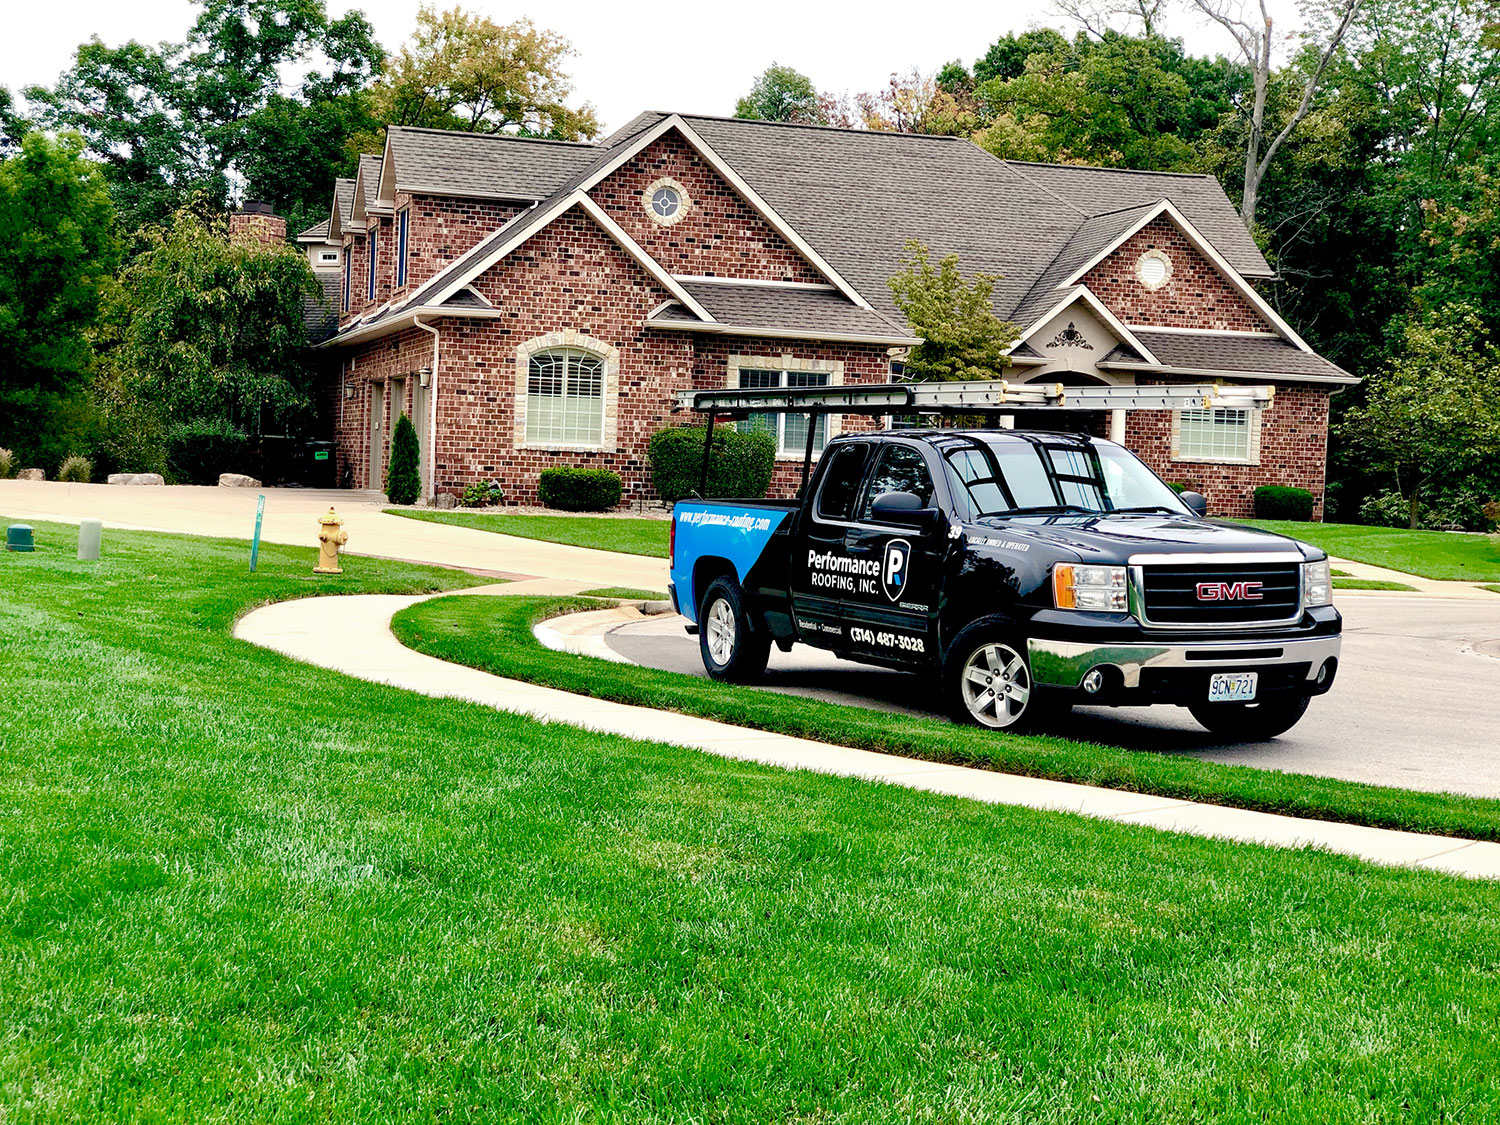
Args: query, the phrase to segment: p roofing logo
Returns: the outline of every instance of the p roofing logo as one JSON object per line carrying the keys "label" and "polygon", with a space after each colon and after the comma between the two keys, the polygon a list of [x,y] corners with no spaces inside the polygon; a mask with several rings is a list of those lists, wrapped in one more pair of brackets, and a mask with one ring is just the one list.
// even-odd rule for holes
{"label": "p roofing logo", "polygon": [[886,545],[881,570],[882,588],[889,601],[896,602],[901,599],[906,589],[909,573],[912,548],[909,542],[903,539],[893,539]]}

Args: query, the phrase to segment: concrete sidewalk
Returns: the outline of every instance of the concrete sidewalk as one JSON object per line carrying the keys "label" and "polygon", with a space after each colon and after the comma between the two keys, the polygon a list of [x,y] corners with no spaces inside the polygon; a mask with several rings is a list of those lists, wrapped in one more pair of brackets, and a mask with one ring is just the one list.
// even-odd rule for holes
{"label": "concrete sidewalk", "polygon": [[[270,605],[246,615],[235,626],[235,636],[294,658],[363,679],[442,698],[461,699],[550,722],[692,748],[723,757],[882,782],[986,802],[1086,815],[1200,836],[1285,847],[1313,846],[1378,864],[1418,867],[1473,878],[1500,878],[1500,844],[1301,819],[1149,795],[1025,777],[870,752],[587,697],[493,675],[416,653],[399,644],[388,627],[392,614],[427,598],[379,595],[310,598]],[[539,593],[552,583],[519,583],[460,591],[458,595]],[[578,627],[553,626],[551,644]],[[615,610],[622,623],[635,611]]]}
{"label": "concrete sidewalk", "polygon": [[262,538],[266,542],[316,548],[317,518],[333,505],[345,521],[350,553],[500,573],[540,576],[565,576],[588,587],[615,586],[665,590],[668,570],[666,560],[577,547],[383,514],[389,505],[380,493],[368,491],[289,489],[241,489],[189,486],[143,487],[0,480],[0,514],[35,521],[74,523],[88,517],[103,519],[106,527],[249,540],[253,532],[257,495],[267,496]]}
{"label": "concrete sidewalk", "polygon": [[[1331,569],[1347,572],[1352,578],[1401,583],[1412,587],[1415,594],[1452,598],[1500,601],[1500,595],[1482,588],[1482,584],[1473,582],[1431,579],[1370,564],[1330,557]],[[1336,591],[1336,598],[1353,593],[1375,596],[1412,596],[1412,591]]]}

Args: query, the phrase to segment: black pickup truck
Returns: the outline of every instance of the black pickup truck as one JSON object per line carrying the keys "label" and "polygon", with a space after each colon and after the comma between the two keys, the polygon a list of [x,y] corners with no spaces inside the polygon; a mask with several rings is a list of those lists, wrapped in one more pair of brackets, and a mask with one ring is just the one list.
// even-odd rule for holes
{"label": "black pickup truck", "polygon": [[937,674],[954,717],[1008,730],[1026,729],[1079,703],[1106,705],[1179,704],[1213,732],[1249,740],[1271,738],[1295,725],[1313,697],[1331,689],[1339,661],[1342,619],[1333,605],[1327,555],[1297,540],[1203,518],[1203,497],[1176,493],[1120,445],[1083,435],[1005,430],[856,432],[829,440],[800,501],[722,500],[680,502],[672,514],[671,599],[698,635],[705,669],[716,679],[745,682],[764,672],[772,645],[812,644],[857,661]]}

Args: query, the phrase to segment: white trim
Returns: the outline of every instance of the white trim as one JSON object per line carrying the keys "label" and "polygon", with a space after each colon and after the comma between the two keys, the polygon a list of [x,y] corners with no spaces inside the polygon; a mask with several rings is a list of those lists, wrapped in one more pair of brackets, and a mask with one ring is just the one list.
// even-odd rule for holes
{"label": "white trim", "polygon": [[1163,197],[1157,205],[1085,264],[1057,286],[1059,290],[1077,284],[1094,268],[1153,220],[1165,213],[1192,245],[1212,263],[1224,279],[1282,335],[1303,351],[1312,354],[1313,350],[1275,311],[1213,246],[1211,242],[1167,199]]}
{"label": "white trim", "polygon": [[[384,203],[394,206],[396,189],[395,182],[395,171],[389,131],[386,132],[381,158],[382,166],[380,181],[376,190],[376,205]],[[390,184],[390,192],[386,195],[387,180]]]}
{"label": "white trim", "polygon": [[[844,385],[845,366],[843,361],[805,358],[785,353],[779,356],[756,356],[731,354],[726,359],[725,390],[737,390],[740,370],[778,371],[784,375],[790,372],[808,372],[828,374],[828,387],[840,387]],[[817,462],[831,440],[842,433],[843,414],[825,414],[824,450],[814,450],[812,460]],[[805,455],[805,448],[783,452],[781,446],[783,431],[779,425],[775,435],[777,447],[774,460],[782,462],[801,462]]]}
{"label": "white trim", "polygon": [[1156,374],[1179,375],[1218,379],[1273,380],[1342,385],[1356,385],[1364,381],[1359,377],[1348,375],[1321,375],[1286,373],[1259,370],[1255,371],[1244,371],[1170,366],[1136,363],[1129,361],[1111,361],[1101,360],[1095,365],[1106,370],[1138,371]]}
{"label": "white trim", "polygon": [[890,346],[916,346],[922,342],[920,338],[871,335],[856,333],[822,332],[806,330],[729,325],[718,322],[697,323],[688,321],[674,321],[649,319],[645,322],[648,327],[716,334],[825,342],[856,343]]}
{"label": "white trim", "polygon": [[[617,452],[618,434],[618,396],[620,365],[620,350],[609,343],[572,329],[563,329],[524,341],[516,346],[516,366],[513,402],[513,447],[517,450]],[[590,353],[603,361],[604,371],[602,394],[601,440],[599,444],[529,442],[526,435],[530,358],[538,353],[568,349]]]}
{"label": "white trim", "polygon": [[363,323],[355,322],[334,336],[313,346],[317,350],[343,345],[370,338],[378,338],[392,331],[412,327],[415,319],[419,317],[445,317],[463,319],[494,319],[504,315],[503,310],[466,308],[459,309],[422,305],[375,323]]}
{"label": "white trim", "polygon": [[[420,316],[413,316],[413,327],[429,332],[433,338],[433,353],[430,382],[427,392],[427,427],[429,431],[424,455],[428,466],[426,498],[430,499],[436,496],[437,487],[435,454],[437,437],[437,408],[440,365],[440,328],[422,323]],[[413,388],[413,405],[421,389],[419,376],[417,386]]]}
{"label": "white trim", "polygon": [[1049,310],[1026,327],[1015,342],[1007,349],[1007,353],[1022,342],[1028,342],[1031,336],[1046,326],[1050,321],[1076,302],[1082,300],[1090,309],[1116,336],[1119,341],[1128,344],[1146,359],[1147,363],[1155,366],[1159,365],[1158,358],[1085,286],[1079,285],[1071,290]]}
{"label": "white trim", "polygon": [[648,322],[665,310],[677,304],[675,299],[670,298],[660,303],[648,312],[646,319]]}
{"label": "white trim", "polygon": [[771,288],[838,292],[838,287],[830,283],[819,283],[770,279],[750,279],[726,277],[713,275],[693,275],[673,274],[674,279],[683,283],[706,284],[717,284],[729,286],[747,286]]}
{"label": "white trim", "polygon": [[1127,322],[1127,327],[1153,332],[1157,332],[1190,335],[1227,336],[1280,339],[1279,335],[1273,331],[1217,329],[1195,327],[1161,326],[1136,322]]}

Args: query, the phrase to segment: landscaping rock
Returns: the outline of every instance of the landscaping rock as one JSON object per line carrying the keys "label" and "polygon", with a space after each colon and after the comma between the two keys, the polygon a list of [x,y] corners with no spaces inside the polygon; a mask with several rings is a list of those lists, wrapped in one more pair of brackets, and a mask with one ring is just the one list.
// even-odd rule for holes
{"label": "landscaping rock", "polygon": [[16,475],[16,480],[40,481],[44,481],[46,477],[45,471],[39,468],[30,468],[20,470]]}
{"label": "landscaping rock", "polygon": [[455,509],[458,505],[457,497],[450,493],[439,493],[433,498],[431,506],[436,509],[442,509],[444,510]]}
{"label": "landscaping rock", "polygon": [[262,485],[260,481],[247,475],[232,473],[225,473],[220,475],[218,482],[219,486],[226,487],[258,488]]}
{"label": "landscaping rock", "polygon": [[160,474],[152,473],[118,473],[108,475],[106,483],[110,485],[143,486],[164,486],[164,479]]}

